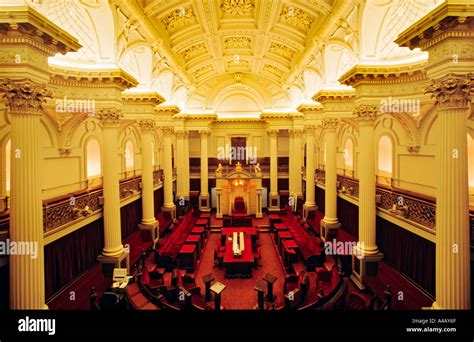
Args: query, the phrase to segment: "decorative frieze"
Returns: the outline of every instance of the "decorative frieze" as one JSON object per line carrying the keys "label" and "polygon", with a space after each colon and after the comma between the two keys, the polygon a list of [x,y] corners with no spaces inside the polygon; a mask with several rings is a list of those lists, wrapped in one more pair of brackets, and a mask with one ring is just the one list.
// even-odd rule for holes
{"label": "decorative frieze", "polygon": [[142,120],[138,120],[137,122],[138,126],[142,132],[153,132],[155,128],[155,121],[153,120],[144,119]]}

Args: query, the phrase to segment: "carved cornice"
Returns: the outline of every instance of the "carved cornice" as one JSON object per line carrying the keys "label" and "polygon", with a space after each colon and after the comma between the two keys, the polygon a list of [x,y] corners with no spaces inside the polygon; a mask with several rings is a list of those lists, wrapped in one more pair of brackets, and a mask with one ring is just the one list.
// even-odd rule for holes
{"label": "carved cornice", "polygon": [[218,118],[217,114],[196,114],[182,113],[178,113],[173,116],[174,119],[179,119],[190,120],[194,121],[198,120],[213,121],[218,119]]}
{"label": "carved cornice", "polygon": [[156,105],[160,105],[161,103],[165,102],[165,100],[161,95],[156,92],[124,92],[123,91],[122,96],[123,101],[127,104],[144,103]]}
{"label": "carved cornice", "polygon": [[463,77],[456,76],[452,74],[448,74],[445,78],[437,80],[433,80],[427,89],[425,93],[431,93],[433,98],[436,100],[436,105],[441,109],[467,109],[469,105],[471,92],[474,88],[474,73]]}
{"label": "carved cornice", "polygon": [[323,118],[321,125],[322,128],[329,131],[334,131],[337,129],[340,122],[337,118],[333,118],[325,117],[327,118]]}
{"label": "carved cornice", "polygon": [[374,123],[378,114],[379,114],[379,107],[377,106],[371,105],[359,104],[354,107],[353,111],[353,115],[354,115],[356,120],[359,124],[364,123]]}
{"label": "carved cornice", "polygon": [[353,86],[363,81],[369,83],[398,83],[422,79],[425,78],[425,72],[424,68],[426,64],[426,60],[421,62],[411,63],[406,63],[394,65],[356,65],[350,69],[337,80],[342,84]]}
{"label": "carved cornice", "polygon": [[118,126],[123,118],[123,114],[120,109],[116,108],[103,108],[98,110],[97,109],[95,116],[99,120],[102,127],[118,127]]}
{"label": "carved cornice", "polygon": [[302,104],[297,107],[297,111],[304,114],[309,113],[321,112],[323,111],[323,107],[321,104],[317,103],[313,104]]}
{"label": "carved cornice", "polygon": [[142,132],[143,133],[149,133],[154,131],[155,129],[155,122],[154,120],[144,119],[142,120],[138,120],[137,122],[138,126]]}
{"label": "carved cornice", "polygon": [[172,105],[164,105],[166,106],[160,105],[155,108],[155,113],[162,114],[171,114],[175,115],[179,113],[180,113],[180,109],[178,106]]}
{"label": "carved cornice", "polygon": [[38,84],[27,79],[17,80],[6,79],[4,82],[0,83],[0,93],[2,93],[6,105],[12,114],[19,113],[26,113],[38,115],[42,114],[44,109],[43,107],[47,99],[52,97],[51,93],[44,84]]}
{"label": "carved cornice", "polygon": [[395,43],[403,47],[407,47],[411,49],[418,48],[425,50],[436,44],[450,35],[454,37],[468,39],[474,37],[474,33],[472,29],[472,25],[474,21],[474,8],[471,1],[455,1],[447,0],[415,23],[411,25],[396,38]]}
{"label": "carved cornice", "polygon": [[355,97],[355,91],[354,89],[350,89],[344,90],[340,89],[342,90],[322,90],[315,94],[312,99],[315,101],[322,103],[329,101],[333,101],[348,102],[352,101]]}
{"label": "carved cornice", "polygon": [[74,37],[63,30],[34,9],[29,6],[2,6],[0,13],[0,42],[7,40],[9,44],[19,43],[24,44],[28,42],[37,48],[46,52],[51,56],[57,53],[64,54],[68,52],[74,52],[78,50],[82,47]]}
{"label": "carved cornice", "polygon": [[120,68],[101,70],[87,70],[50,66],[49,70],[51,73],[51,84],[62,85],[66,86],[102,88],[112,85],[119,85],[122,89],[126,89],[135,87],[138,85],[138,81],[132,76]]}
{"label": "carved cornice", "polygon": [[264,113],[262,112],[259,117],[259,118],[263,120],[272,119],[290,119],[294,117],[296,113],[292,112],[266,112]]}

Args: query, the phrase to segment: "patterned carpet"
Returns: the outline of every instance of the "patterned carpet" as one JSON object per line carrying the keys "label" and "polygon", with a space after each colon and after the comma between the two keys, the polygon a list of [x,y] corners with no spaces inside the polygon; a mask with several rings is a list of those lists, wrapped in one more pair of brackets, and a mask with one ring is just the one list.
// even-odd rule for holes
{"label": "patterned carpet", "polygon": [[257,303],[257,294],[254,288],[256,282],[261,279],[267,272],[275,275],[278,279],[274,285],[274,294],[277,295],[276,305],[281,306],[284,301],[283,296],[284,270],[271,237],[269,233],[261,233],[262,256],[261,266],[257,269],[253,269],[253,276],[249,279],[227,279],[224,274],[225,269],[213,268],[213,252],[217,245],[220,234],[211,234],[206,245],[202,258],[196,274],[197,285],[204,289],[204,285],[201,280],[202,276],[212,272],[216,280],[227,286],[222,295],[222,306],[227,310],[252,309]]}

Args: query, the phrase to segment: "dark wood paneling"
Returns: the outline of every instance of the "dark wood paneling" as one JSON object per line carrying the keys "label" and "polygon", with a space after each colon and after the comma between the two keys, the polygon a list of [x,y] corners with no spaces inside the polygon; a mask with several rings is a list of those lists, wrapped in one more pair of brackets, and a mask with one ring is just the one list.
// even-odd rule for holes
{"label": "dark wood paneling", "polygon": [[436,248],[434,243],[419,236],[384,219],[377,216],[377,245],[379,249],[384,255],[384,259],[387,263],[398,271],[406,276],[435,297],[435,252]]}
{"label": "dark wood paneling", "polygon": [[338,218],[341,224],[345,231],[351,235],[356,239],[358,239],[358,228],[359,210],[358,206],[351,203],[339,197],[337,199],[337,212]]}

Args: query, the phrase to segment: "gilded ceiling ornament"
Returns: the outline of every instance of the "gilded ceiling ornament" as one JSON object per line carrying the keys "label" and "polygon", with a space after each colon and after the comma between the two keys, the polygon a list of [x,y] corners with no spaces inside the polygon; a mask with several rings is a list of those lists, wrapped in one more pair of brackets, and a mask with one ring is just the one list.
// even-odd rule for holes
{"label": "gilded ceiling ornament", "polygon": [[187,8],[181,8],[171,12],[161,20],[163,24],[168,31],[175,31],[193,23],[195,16],[192,8],[191,7]]}
{"label": "gilded ceiling ornament", "polygon": [[445,79],[437,80],[433,80],[426,90],[426,93],[431,93],[433,98],[435,98],[436,102],[440,109],[467,109],[470,98],[470,94],[474,87],[474,74],[470,74],[465,77],[457,77],[450,73]]}
{"label": "gilded ceiling ornament", "polygon": [[209,64],[207,65],[206,65],[197,69],[197,70],[192,73],[195,78],[197,78],[208,72],[212,71],[213,69],[211,65]]}
{"label": "gilded ceiling ornament", "polygon": [[282,10],[280,16],[283,21],[302,30],[306,31],[310,28],[314,18],[304,11],[299,8],[291,6],[287,6],[285,5]]}
{"label": "gilded ceiling ornament", "polygon": [[280,55],[289,59],[292,59],[295,53],[295,51],[287,46],[285,45],[274,42],[272,42],[270,46],[269,51]]}
{"label": "gilded ceiling ornament", "polygon": [[379,107],[377,106],[371,105],[367,105],[359,104],[361,105],[357,105],[353,110],[353,113],[356,118],[357,121],[362,122],[374,122],[379,112]]}
{"label": "gilded ceiling ornament", "polygon": [[101,125],[104,126],[114,126],[119,125],[123,117],[123,115],[120,109],[114,108],[105,108],[97,110],[95,115],[98,119],[99,120]]}
{"label": "gilded ceiling ornament", "polygon": [[224,43],[226,48],[247,48],[250,46],[251,40],[249,37],[245,37],[244,36],[240,37],[228,37],[224,39]]}
{"label": "gilded ceiling ornament", "polygon": [[36,114],[41,114],[44,110],[43,106],[47,98],[51,98],[52,94],[49,89],[48,90],[44,84],[38,84],[27,79],[17,80],[6,79],[4,82],[0,83],[0,93],[3,93],[3,98],[5,99],[5,103],[12,113],[19,112],[28,112]]}
{"label": "gilded ceiling ornament", "polygon": [[205,54],[207,50],[206,49],[205,45],[202,43],[200,43],[192,46],[184,51],[183,52],[182,54],[184,59],[187,61],[188,61],[193,58],[200,55]]}
{"label": "gilded ceiling ornament", "polygon": [[278,68],[274,66],[269,64],[265,64],[263,68],[263,70],[267,71],[279,77],[282,75],[283,71]]}
{"label": "gilded ceiling ornament", "polygon": [[223,4],[221,6],[222,10],[227,14],[233,16],[239,16],[248,15],[254,7],[254,5],[249,1],[251,0],[224,0]]}

